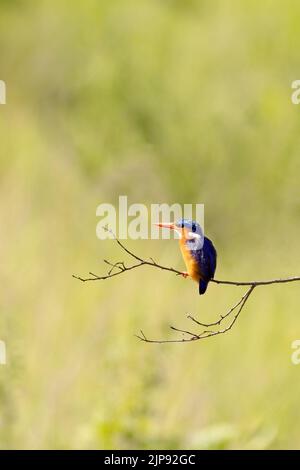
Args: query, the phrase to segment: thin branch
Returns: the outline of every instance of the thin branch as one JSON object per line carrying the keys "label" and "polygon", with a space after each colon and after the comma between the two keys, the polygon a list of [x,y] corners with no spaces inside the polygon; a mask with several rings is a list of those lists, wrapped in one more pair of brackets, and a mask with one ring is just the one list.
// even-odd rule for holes
{"label": "thin branch", "polygon": [[269,285],[279,283],[288,283],[298,281],[300,281],[300,276],[295,276],[293,277],[283,278],[279,278],[268,280],[264,280],[242,281],[231,281],[223,280],[211,279],[211,282],[213,282],[217,284],[229,285],[242,286],[258,286]]}
{"label": "thin branch", "polygon": [[221,314],[219,319],[214,322],[210,323],[202,323],[195,319],[193,316],[189,315],[186,317],[190,319],[198,325],[201,326],[206,327],[206,328],[218,325],[220,325],[223,321],[225,319],[235,310],[236,310],[238,306],[242,303],[244,299],[247,295],[249,290],[247,290],[247,291],[236,304],[232,307],[230,309],[227,313],[223,314],[224,315]]}
{"label": "thin branch", "polygon": [[[182,275],[182,272],[171,267],[167,267],[159,264],[154,261],[153,258],[149,258],[149,260],[146,260],[138,256],[132,252],[109,230],[105,228],[105,230],[111,232],[117,244],[128,254],[133,258],[139,262],[130,266],[126,266],[123,261],[119,261],[115,263],[112,263],[107,260],[104,260],[105,263],[112,267],[106,275],[97,275],[93,273],[89,273],[91,277],[84,277],[76,275],[73,275],[74,278],[84,282],[90,281],[105,280],[118,275],[122,274],[127,271],[144,266],[151,266],[163,270],[172,272],[178,275]],[[119,270],[113,273],[113,268],[118,268]]]}
{"label": "thin branch", "polygon": [[[177,275],[182,275],[182,272],[176,269],[162,265],[156,262],[150,256],[149,260],[144,259],[131,251],[109,230],[104,228],[105,230],[110,232],[116,242],[121,248],[124,251],[138,262],[138,263],[127,267],[123,261],[119,261],[115,263],[112,263],[105,259],[104,262],[113,268],[118,268],[118,272],[111,272],[115,269],[110,270],[106,275],[98,275],[90,272],[90,277],[84,277],[76,275],[73,275],[74,278],[84,282],[90,281],[105,280],[118,275],[122,274],[127,271],[138,268],[142,266],[149,266],[171,272]],[[279,283],[286,283],[300,281],[300,276],[293,276],[295,277],[279,278],[268,280],[237,281],[231,280],[225,280],[211,279],[211,282],[224,285],[247,286],[254,286],[269,285]]]}
{"label": "thin branch", "polygon": [[[216,321],[209,323],[203,323],[195,319],[191,314],[186,317],[197,325],[205,329],[197,333],[175,327],[176,326],[169,326],[172,330],[182,334],[183,338],[178,338],[166,340],[162,340],[148,339],[141,329],[139,335],[134,335],[142,341],[149,343],[181,343],[197,341],[214,336],[226,333],[233,327],[250,296],[257,286],[262,286],[283,283],[287,283],[300,281],[300,275],[295,277],[279,278],[268,280],[238,281],[234,281],[211,279],[211,282],[222,285],[249,286],[248,290],[244,294],[235,305],[228,310],[225,314],[221,314]],[[105,263],[110,267],[106,275],[99,275],[89,271],[89,277],[84,277],[73,274],[73,277],[83,282],[105,280],[123,274],[128,271],[144,266],[151,266],[165,271],[169,271],[177,275],[184,275],[179,270],[159,264],[153,258],[145,259],[137,255],[127,248],[111,231],[106,228],[105,230],[110,232],[116,242],[121,248],[126,253],[137,262],[128,266],[122,261],[118,261],[114,263],[104,259]],[[226,327],[221,328],[225,319],[230,320]],[[217,326],[221,327],[218,329],[211,329],[207,330],[206,328],[216,327]]]}
{"label": "thin branch", "polygon": [[[239,306],[237,313],[233,316],[231,321],[225,328],[217,330],[204,330],[199,333],[192,333],[188,331],[179,329],[172,326],[170,328],[173,330],[184,333],[187,333],[192,336],[189,338],[184,338],[165,340],[148,339],[141,330],[142,335],[136,335],[139,340],[149,343],[163,344],[164,343],[180,343],[196,341],[223,334],[229,331],[233,326],[237,320],[246,303],[256,286],[252,285],[243,296],[241,300],[236,304],[234,308],[238,308],[236,307]],[[223,319],[229,316],[229,314],[233,311],[232,307],[223,317]],[[188,318],[202,325],[198,322],[195,319],[189,316]]]}

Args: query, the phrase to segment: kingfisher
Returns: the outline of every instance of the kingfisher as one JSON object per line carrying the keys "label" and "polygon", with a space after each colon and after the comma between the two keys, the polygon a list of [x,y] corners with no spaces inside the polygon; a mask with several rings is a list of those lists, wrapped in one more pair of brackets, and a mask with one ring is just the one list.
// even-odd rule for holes
{"label": "kingfisher", "polygon": [[179,243],[182,255],[186,265],[187,271],[181,273],[185,278],[190,277],[199,284],[199,294],[201,295],[205,293],[209,282],[214,276],[216,268],[217,254],[216,250],[211,240],[204,236],[201,226],[196,221],[184,219],[181,219],[176,222],[162,223],[154,224],[160,227],[176,231],[179,236]]}

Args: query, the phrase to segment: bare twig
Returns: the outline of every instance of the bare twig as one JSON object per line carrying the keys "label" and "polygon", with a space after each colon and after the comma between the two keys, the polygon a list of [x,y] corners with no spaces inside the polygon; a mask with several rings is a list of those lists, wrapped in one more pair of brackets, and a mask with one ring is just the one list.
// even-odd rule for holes
{"label": "bare twig", "polygon": [[219,318],[219,319],[214,322],[208,323],[202,323],[195,319],[193,316],[189,315],[187,317],[197,324],[197,325],[208,328],[213,326],[220,325],[223,321],[225,319],[235,310],[236,310],[238,306],[242,303],[244,299],[247,295],[249,290],[247,290],[247,291],[235,305],[228,310],[228,312],[222,315],[222,313]]}
{"label": "bare twig", "polygon": [[[222,285],[248,286],[249,288],[234,306],[229,309],[226,313],[221,315],[216,321],[209,323],[203,323],[195,319],[191,314],[186,317],[197,325],[205,329],[198,333],[193,332],[175,327],[171,325],[170,328],[175,331],[184,335],[182,338],[163,340],[148,339],[141,329],[139,335],[134,335],[142,341],[149,343],[182,343],[196,341],[226,333],[233,327],[251,294],[257,286],[263,286],[282,283],[287,283],[300,281],[300,275],[295,277],[279,278],[268,280],[238,281],[234,281],[211,279],[211,282]],[[110,268],[106,275],[98,275],[89,271],[89,277],[82,277],[77,275],[73,275],[74,278],[84,282],[104,280],[120,275],[128,271],[144,266],[151,266],[162,270],[171,272],[177,275],[182,275],[182,272],[172,267],[167,267],[158,263],[152,258],[144,259],[131,251],[111,232],[115,241],[121,248],[124,251],[137,262],[127,267],[123,261],[118,261],[114,263],[107,260],[103,260]],[[231,321],[222,329],[221,326],[226,319]],[[205,328],[220,326],[220,329],[207,329]]]}
{"label": "bare twig", "polygon": [[[199,333],[192,333],[188,331],[179,329],[172,326],[169,328],[178,332],[186,333],[192,337],[186,338],[187,337],[175,339],[165,340],[148,339],[141,330],[142,335],[136,335],[140,340],[149,343],[155,343],[159,344],[168,343],[179,343],[195,341],[226,333],[231,329],[237,320],[240,314],[251,294],[256,287],[252,285],[246,292],[243,296],[241,300],[222,317],[222,319],[217,322],[210,324],[212,325],[219,324],[226,318],[239,306],[239,308],[227,326],[221,329],[213,330],[204,330]],[[192,317],[188,315],[188,318],[200,325],[205,325],[197,321]]]}
{"label": "bare twig", "polygon": [[[106,275],[102,276],[97,275],[91,272],[89,272],[90,277],[84,277],[73,275],[74,278],[84,282],[90,281],[105,280],[110,278],[121,274],[125,272],[142,266],[151,266],[163,270],[172,272],[178,275],[182,275],[182,272],[171,267],[164,266],[157,263],[151,258],[148,260],[143,259],[132,252],[117,238],[116,238],[114,234],[110,231],[114,237],[114,239],[121,248],[128,254],[138,262],[130,266],[126,266],[123,261],[112,263],[106,260],[103,261],[111,267],[111,268]],[[119,270],[115,272],[112,271],[116,268]]]}

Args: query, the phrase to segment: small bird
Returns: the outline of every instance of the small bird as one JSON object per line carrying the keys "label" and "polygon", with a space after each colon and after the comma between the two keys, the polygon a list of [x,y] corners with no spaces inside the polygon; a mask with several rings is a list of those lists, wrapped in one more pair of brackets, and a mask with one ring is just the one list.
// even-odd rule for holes
{"label": "small bird", "polygon": [[158,223],[154,225],[176,231],[180,235],[179,243],[182,255],[186,265],[187,271],[181,273],[185,278],[189,276],[199,284],[199,294],[201,295],[205,293],[208,283],[214,276],[216,268],[217,253],[211,240],[204,236],[201,226],[195,221],[184,219],[180,219],[179,221],[170,223]]}

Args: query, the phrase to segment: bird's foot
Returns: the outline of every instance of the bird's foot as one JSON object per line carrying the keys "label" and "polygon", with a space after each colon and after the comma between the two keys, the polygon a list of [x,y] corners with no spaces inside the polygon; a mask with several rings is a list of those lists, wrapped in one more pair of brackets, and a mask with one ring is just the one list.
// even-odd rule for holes
{"label": "bird's foot", "polygon": [[181,275],[186,279],[189,275],[189,273],[187,272],[182,272]]}

